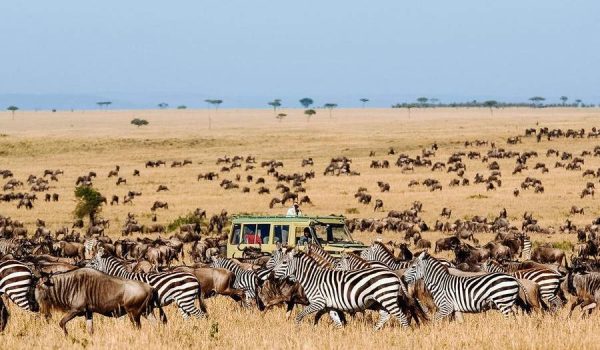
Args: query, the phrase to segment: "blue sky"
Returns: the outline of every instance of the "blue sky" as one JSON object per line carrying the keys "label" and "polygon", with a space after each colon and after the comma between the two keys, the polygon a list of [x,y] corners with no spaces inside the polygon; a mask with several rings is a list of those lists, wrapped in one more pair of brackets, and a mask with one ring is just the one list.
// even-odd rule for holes
{"label": "blue sky", "polygon": [[0,39],[2,50],[0,69],[0,104],[13,99],[25,104],[45,106],[54,103],[65,109],[71,103],[76,109],[96,99],[112,99],[117,106],[149,107],[161,102],[202,106],[204,98],[223,98],[223,107],[261,107],[271,98],[282,98],[285,106],[298,106],[298,98],[312,96],[318,103],[335,102],[343,106],[357,106],[359,97],[370,97],[374,106],[388,106],[393,103],[412,100],[422,95],[448,101],[490,98],[521,101],[537,94],[556,101],[561,94],[593,103],[600,103],[600,2],[591,0],[415,1],[388,0],[374,1],[265,1],[261,0],[171,1],[104,0],[100,1],[1,1]]}

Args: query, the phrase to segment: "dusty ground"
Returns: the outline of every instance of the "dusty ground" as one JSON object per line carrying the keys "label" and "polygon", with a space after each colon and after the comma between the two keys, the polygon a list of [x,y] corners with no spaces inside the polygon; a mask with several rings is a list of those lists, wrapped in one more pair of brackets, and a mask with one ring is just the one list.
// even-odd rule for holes
{"label": "dusty ground", "polygon": [[[579,194],[589,180],[597,184],[597,179],[583,178],[581,172],[553,168],[557,158],[545,156],[548,147],[579,154],[600,144],[596,139],[562,139],[537,143],[534,138],[523,138],[523,144],[506,145],[506,137],[524,134],[524,128],[540,126],[569,129],[600,127],[600,111],[596,109],[495,109],[492,115],[488,109],[454,109],[412,110],[410,117],[405,109],[338,109],[330,119],[327,111],[321,110],[308,122],[301,110],[283,110],[289,115],[281,122],[276,121],[272,110],[222,110],[209,112],[193,110],[131,111],[17,112],[13,121],[9,112],[0,114],[0,169],[12,169],[16,178],[25,181],[29,174],[43,175],[44,169],[63,169],[65,173],[49,192],[61,195],[58,203],[36,202],[33,210],[16,210],[16,203],[0,203],[0,214],[22,220],[32,231],[35,218],[45,219],[51,229],[71,224],[73,218],[75,178],[93,169],[99,176],[93,183],[106,197],[116,194],[122,197],[129,189],[144,192],[132,205],[105,206],[101,215],[111,220],[110,234],[117,238],[127,211],[137,214],[143,223],[149,223],[149,209],[155,200],[168,201],[170,210],[158,211],[159,222],[166,223],[199,207],[211,214],[226,208],[231,214],[241,212],[284,214],[284,207],[268,208],[268,203],[275,194],[275,181],[259,166],[250,172],[238,171],[221,174],[221,178],[234,179],[236,173],[242,174],[242,185],[251,187],[251,194],[219,188],[218,181],[196,181],[197,174],[221,169],[215,163],[216,158],[225,155],[254,155],[258,162],[275,158],[284,162],[283,174],[310,170],[300,166],[301,158],[314,157],[316,177],[304,186],[315,206],[304,206],[304,212],[310,214],[340,213],[352,217],[382,217],[386,214],[357,203],[353,195],[359,186],[367,187],[373,198],[383,199],[386,210],[408,208],[413,201],[420,200],[424,205],[422,216],[429,224],[435,222],[444,206],[453,209],[453,219],[475,215],[496,216],[504,206],[512,220],[519,222],[523,211],[533,212],[543,225],[557,227],[570,217],[577,225],[587,224],[600,213],[598,199],[580,199]],[[378,333],[371,332],[371,314],[354,320],[343,330],[333,330],[327,319],[314,329],[307,319],[299,328],[284,319],[283,309],[268,312],[244,311],[225,298],[209,301],[210,320],[184,322],[173,312],[168,327],[154,327],[145,323],[139,333],[126,321],[98,318],[97,333],[92,337],[85,336],[83,320],[71,322],[72,335],[65,339],[54,321],[49,325],[14,308],[11,323],[0,339],[6,349],[40,347],[147,348],[230,347],[253,348],[319,348],[410,347],[555,348],[591,347],[597,342],[593,330],[597,320],[565,320],[565,315],[524,317],[506,321],[496,312],[469,317],[463,325],[443,323],[406,331],[395,324]],[[399,152],[415,156],[435,141],[440,147],[434,160],[446,161],[455,150],[486,152],[486,147],[463,147],[464,140],[487,140],[507,149],[539,152],[539,157],[530,160],[530,170],[513,176],[514,160],[501,160],[502,187],[488,193],[483,185],[450,188],[447,183],[457,175],[418,167],[414,173],[402,174],[399,168],[369,169],[371,159],[395,161]],[[331,157],[343,155],[353,159],[352,168],[362,174],[354,177],[332,177],[321,175]],[[517,198],[511,193],[527,175],[542,179],[545,194],[535,194],[530,189]],[[194,164],[181,168],[144,168],[145,161],[158,159],[167,161],[191,159]],[[244,183],[246,174],[266,177],[272,195],[257,195],[258,185]],[[408,181],[437,178],[445,188],[433,194],[423,186],[408,188]],[[472,182],[476,172],[490,173],[481,161],[466,159],[467,176]],[[534,235],[533,241],[576,241],[572,235]],[[114,178],[108,179],[106,174],[117,164],[121,166],[120,176],[127,178],[127,185],[116,186]],[[600,158],[585,157],[584,169],[600,168]],[[147,119],[151,125],[139,128],[128,123],[135,117]],[[379,193],[376,183],[380,180],[391,183],[390,193]],[[571,204],[585,207],[585,215],[569,216]],[[551,170],[546,175],[532,168],[536,162],[543,162]],[[374,233],[360,233],[356,238],[369,243],[376,237]],[[168,185],[170,192],[155,193],[159,184]],[[434,231],[424,237],[434,239],[443,235]],[[399,239],[395,234],[385,233],[383,239]],[[393,147],[398,154],[387,155],[388,147]],[[131,176],[134,169],[141,170],[141,177]],[[486,242],[491,236],[482,234],[479,241]],[[212,130],[208,129],[208,115],[212,117]],[[370,150],[376,151],[376,157],[368,158]]]}

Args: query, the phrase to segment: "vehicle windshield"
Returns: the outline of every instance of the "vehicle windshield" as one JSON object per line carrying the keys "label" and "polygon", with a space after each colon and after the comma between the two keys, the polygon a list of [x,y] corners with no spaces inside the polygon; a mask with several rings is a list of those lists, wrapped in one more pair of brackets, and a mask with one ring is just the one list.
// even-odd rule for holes
{"label": "vehicle windshield", "polygon": [[354,243],[351,237],[345,228],[345,224],[315,224],[313,227],[315,233],[320,243]]}

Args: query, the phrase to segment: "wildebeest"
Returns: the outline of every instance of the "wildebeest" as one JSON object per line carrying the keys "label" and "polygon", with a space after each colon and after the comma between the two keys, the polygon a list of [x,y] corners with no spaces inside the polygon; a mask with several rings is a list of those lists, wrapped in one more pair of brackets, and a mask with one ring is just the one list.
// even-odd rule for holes
{"label": "wildebeest", "polygon": [[445,238],[441,238],[437,240],[435,244],[435,248],[434,252],[437,252],[445,250],[452,250],[460,246],[460,241],[458,237],[449,237]]}
{"label": "wildebeest", "polygon": [[531,260],[542,263],[556,263],[560,266],[562,266],[564,260],[564,266],[568,267],[566,255],[561,249],[548,247],[538,247],[533,250],[531,257]]}
{"label": "wildebeest", "polygon": [[377,211],[378,209],[382,211],[384,210],[383,205],[383,201],[380,199],[376,199],[375,202],[374,211]]}
{"label": "wildebeest", "polygon": [[148,284],[132,280],[126,280],[110,276],[90,268],[83,268],[56,275],[43,275],[39,280],[35,289],[35,298],[40,307],[41,313],[49,320],[51,309],[57,309],[66,313],[59,323],[65,334],[68,335],[66,324],[76,316],[85,316],[88,333],[93,335],[93,313],[98,313],[106,316],[119,317],[127,314],[137,328],[141,327],[140,318],[151,314],[153,309],[155,292]]}
{"label": "wildebeest", "polygon": [[153,204],[152,208],[151,206],[151,211],[155,211],[155,210],[160,208],[167,209],[169,208],[167,202],[157,201],[156,200]]}

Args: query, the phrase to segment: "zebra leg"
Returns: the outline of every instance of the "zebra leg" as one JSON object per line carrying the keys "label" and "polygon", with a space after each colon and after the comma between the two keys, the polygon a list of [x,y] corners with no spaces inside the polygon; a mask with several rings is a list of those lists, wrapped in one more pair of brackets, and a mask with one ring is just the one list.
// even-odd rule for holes
{"label": "zebra leg", "polygon": [[444,305],[439,306],[439,310],[435,313],[434,317],[434,321],[439,321],[444,318],[450,316],[454,311],[454,309],[452,305],[448,304],[442,304]]}
{"label": "zebra leg", "polygon": [[505,303],[497,302],[495,301],[494,303],[499,310],[501,311],[505,318],[512,316],[510,315],[515,316],[515,315],[512,308],[514,306],[514,302],[512,305]]}
{"label": "zebra leg", "polygon": [[298,325],[306,315],[317,312],[322,309],[324,309],[326,305],[325,300],[319,299],[315,300],[314,300],[307,306],[296,316],[295,320]]}
{"label": "zebra leg", "polygon": [[331,319],[334,323],[334,326],[337,328],[342,328],[343,326],[342,316],[341,318],[340,316],[340,312],[335,310],[330,310],[329,313],[329,315]]}
{"label": "zebra leg", "polygon": [[185,298],[176,298],[176,302],[180,312],[185,320],[191,315],[197,318],[203,318],[207,315],[204,313],[194,305],[195,299],[196,299],[194,295],[192,295]]}
{"label": "zebra leg", "polygon": [[380,309],[379,312],[380,316],[378,321],[374,327],[374,330],[380,330],[390,318],[390,314],[385,310],[384,309]]}
{"label": "zebra leg", "polygon": [[456,321],[460,324],[464,323],[464,320],[462,312],[458,311],[455,311],[454,314]]}

